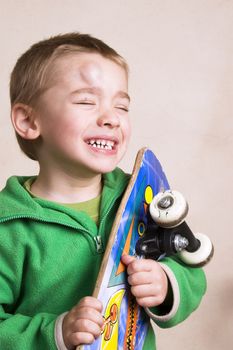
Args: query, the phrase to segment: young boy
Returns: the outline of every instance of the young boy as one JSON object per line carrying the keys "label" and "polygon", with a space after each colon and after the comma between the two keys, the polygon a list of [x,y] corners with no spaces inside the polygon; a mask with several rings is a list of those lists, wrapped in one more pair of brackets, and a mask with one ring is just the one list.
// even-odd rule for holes
{"label": "young boy", "polygon": [[[127,148],[130,135],[128,80],[128,68],[123,58],[103,42],[90,36],[77,33],[69,33],[42,41],[34,45],[19,58],[12,73],[10,88],[12,111],[12,121],[20,147],[30,158],[39,161],[39,175],[31,177],[11,177],[0,195],[0,250],[1,254],[0,275],[0,348],[6,350],[74,349],[78,344],[90,344],[100,335],[103,322],[101,302],[91,296],[116,212],[129,179],[127,175],[117,167]],[[133,257],[126,255],[121,258],[127,268],[129,283],[139,305],[143,306],[150,317],[161,327],[170,327],[182,321],[198,306],[206,288],[205,276],[201,269],[193,269],[183,265],[174,259],[168,258],[161,263],[148,259],[137,260]],[[150,327],[143,349],[155,349],[154,332]]]}

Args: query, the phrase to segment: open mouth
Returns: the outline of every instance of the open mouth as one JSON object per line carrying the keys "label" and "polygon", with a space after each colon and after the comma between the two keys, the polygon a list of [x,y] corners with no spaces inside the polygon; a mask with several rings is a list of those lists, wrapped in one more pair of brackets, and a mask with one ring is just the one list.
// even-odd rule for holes
{"label": "open mouth", "polygon": [[113,150],[115,146],[116,143],[114,141],[98,139],[94,140],[96,139],[91,139],[87,141],[87,144],[93,147],[94,148],[109,150]]}

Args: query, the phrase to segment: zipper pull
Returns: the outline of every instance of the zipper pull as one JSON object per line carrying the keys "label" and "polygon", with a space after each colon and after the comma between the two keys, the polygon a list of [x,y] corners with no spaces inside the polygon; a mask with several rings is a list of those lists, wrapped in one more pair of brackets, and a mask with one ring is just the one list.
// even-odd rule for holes
{"label": "zipper pull", "polygon": [[97,253],[101,253],[103,252],[103,248],[102,239],[100,235],[98,235],[94,237],[95,245],[96,245],[96,249]]}

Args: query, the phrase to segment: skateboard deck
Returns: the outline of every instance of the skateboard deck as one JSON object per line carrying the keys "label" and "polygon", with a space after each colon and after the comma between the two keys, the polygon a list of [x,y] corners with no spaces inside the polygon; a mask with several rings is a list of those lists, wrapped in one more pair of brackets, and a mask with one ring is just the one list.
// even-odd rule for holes
{"label": "skateboard deck", "polygon": [[146,314],[143,308],[139,307],[134,298],[130,292],[130,288],[127,282],[127,276],[125,267],[121,262],[121,257],[124,253],[134,255],[136,242],[145,232],[147,225],[147,213],[151,202],[154,196],[159,192],[169,189],[169,185],[165,175],[159,162],[151,150],[144,148],[138,152],[135,162],[132,175],[123,197],[114,222],[99,274],[97,280],[93,296],[99,299],[103,304],[104,327],[101,335],[92,345],[83,345],[76,348],[80,350],[116,350],[120,349],[129,350],[142,350],[149,323],[149,318]]}

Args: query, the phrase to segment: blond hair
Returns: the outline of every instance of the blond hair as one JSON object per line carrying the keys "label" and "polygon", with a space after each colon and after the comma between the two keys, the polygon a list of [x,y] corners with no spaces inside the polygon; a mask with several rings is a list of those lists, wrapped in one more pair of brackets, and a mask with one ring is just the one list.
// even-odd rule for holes
{"label": "blond hair", "polygon": [[[125,60],[113,49],[102,41],[90,35],[75,32],[73,33],[68,33],[51,37],[34,44],[19,58],[11,74],[10,85],[10,98],[12,107],[17,103],[22,103],[31,107],[35,106],[40,96],[47,88],[49,71],[51,71],[55,60],[68,54],[75,53],[97,53],[115,62],[124,68],[128,75],[128,66]],[[31,159],[36,160],[35,145],[37,141],[26,140],[16,133],[17,140],[22,151]]]}

